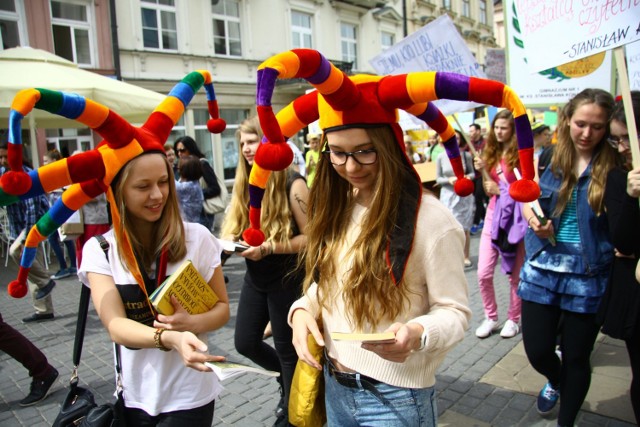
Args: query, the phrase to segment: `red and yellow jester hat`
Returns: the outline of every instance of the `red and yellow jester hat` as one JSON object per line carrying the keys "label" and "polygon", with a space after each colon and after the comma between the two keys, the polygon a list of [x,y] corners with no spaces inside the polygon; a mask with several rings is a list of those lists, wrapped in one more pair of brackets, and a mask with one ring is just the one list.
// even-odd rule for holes
{"label": "red and yellow jester hat", "polygon": [[[131,125],[120,116],[106,107],[80,95],[36,88],[21,90],[14,99],[9,116],[9,133],[8,156],[10,170],[0,178],[0,205],[4,206],[71,185],[44,216],[40,218],[28,233],[17,279],[9,284],[8,291],[11,296],[19,298],[27,294],[27,276],[36,255],[37,246],[50,235],[75,212],[91,199],[105,192],[110,203],[114,231],[119,242],[123,242],[124,257],[131,261],[129,265],[137,265],[127,234],[120,226],[119,212],[114,202],[110,184],[122,167],[140,154],[151,152],[164,152],[163,146],[171,131],[198,90],[204,85],[207,97],[208,109],[212,118],[206,126],[213,133],[221,133],[227,124],[220,118],[211,76],[208,71],[198,70],[186,75],[151,114],[144,125],[138,128]],[[22,170],[21,120],[34,109],[44,110],[70,119],[74,119],[90,127],[104,138],[95,149],[54,162],[27,173]],[[137,266],[132,272],[141,288],[146,292],[143,279]]]}
{"label": "red and yellow jester hat", "polygon": [[[445,147],[454,171],[460,182],[454,189],[461,195],[469,195],[474,188],[464,177],[461,159],[453,130],[435,107],[429,103],[438,99],[472,101],[510,109],[514,114],[520,161],[523,179],[511,185],[510,194],[516,200],[524,202],[535,200],[539,194],[539,186],[534,182],[533,151],[533,138],[524,105],[509,87],[499,82],[443,72],[419,72],[390,76],[348,76],[339,70],[317,51],[309,49],[296,49],[272,56],[258,67],[257,98],[257,109],[262,129],[265,136],[256,154],[250,178],[250,228],[243,233],[244,240],[255,247],[265,239],[260,229],[260,215],[261,201],[270,171],[282,170],[290,164],[293,156],[285,143],[284,135],[290,136],[316,119],[320,119],[320,127],[325,133],[347,127],[390,126],[396,135],[396,143],[403,147],[402,133],[398,123],[397,109],[401,108],[430,123],[443,137]],[[398,283],[401,279],[412,243],[422,190],[420,179],[405,155],[405,166],[412,171],[412,182],[401,183],[410,195],[401,202],[402,208],[396,221],[397,226],[390,237],[387,255],[394,281]],[[318,90],[300,97],[275,116],[270,102],[277,78],[304,78]]]}

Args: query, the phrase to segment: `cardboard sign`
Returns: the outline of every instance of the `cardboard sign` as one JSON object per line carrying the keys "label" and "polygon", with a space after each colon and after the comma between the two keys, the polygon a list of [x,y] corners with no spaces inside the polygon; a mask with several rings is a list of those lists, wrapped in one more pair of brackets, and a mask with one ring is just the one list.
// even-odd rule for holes
{"label": "cardboard sign", "polygon": [[[463,74],[469,76],[487,78],[481,67],[476,61],[473,55],[456,29],[449,16],[445,14],[441,16],[405,38],[370,60],[370,64],[379,75],[402,74],[419,71],[443,71]],[[445,116],[460,111],[466,111],[480,105],[476,103],[445,100],[440,100],[433,102],[442,112]]]}

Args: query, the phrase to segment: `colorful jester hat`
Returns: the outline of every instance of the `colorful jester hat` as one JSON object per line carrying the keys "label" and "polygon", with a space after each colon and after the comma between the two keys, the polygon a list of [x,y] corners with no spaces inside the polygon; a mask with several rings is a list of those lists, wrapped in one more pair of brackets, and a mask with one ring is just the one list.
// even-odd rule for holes
{"label": "colorful jester hat", "polygon": [[[454,131],[442,114],[430,101],[445,99],[476,102],[507,108],[514,113],[520,163],[523,179],[510,185],[510,194],[515,200],[526,202],[535,200],[539,194],[539,186],[534,182],[533,151],[533,138],[524,106],[512,89],[499,82],[443,72],[418,72],[389,76],[348,76],[339,70],[317,51],[309,49],[297,49],[278,54],[267,60],[258,67],[257,98],[257,109],[264,137],[257,151],[249,180],[250,202],[250,226],[243,234],[243,239],[254,247],[264,242],[264,235],[260,229],[260,213],[262,199],[270,171],[284,170],[292,161],[292,154],[287,146],[285,136],[291,136],[318,118],[324,133],[349,127],[368,127],[389,125],[394,132],[396,143],[404,150],[402,133],[398,123],[397,109],[401,108],[425,121],[441,135],[446,151],[458,180],[454,188],[462,197],[472,193],[473,185],[464,175],[462,163]],[[387,257],[395,283],[400,283],[412,243],[422,191],[420,179],[406,154],[404,158],[405,167],[411,171],[406,182],[400,183],[409,195],[403,196],[395,227],[389,238]],[[295,100],[275,116],[270,102],[277,78],[304,78],[317,89]]]}
{"label": "colorful jester hat", "polygon": [[[153,152],[165,153],[163,146],[171,131],[198,90],[204,85],[211,118],[207,125],[210,132],[221,133],[227,124],[220,118],[211,76],[208,71],[194,71],[183,78],[151,114],[144,125],[138,128],[131,125],[120,116],[106,107],[76,94],[33,88],[20,91],[13,100],[9,117],[9,133],[8,156],[10,170],[0,178],[0,205],[7,205],[71,185],[44,216],[40,218],[28,233],[17,279],[9,284],[8,291],[11,296],[19,298],[27,294],[27,276],[36,255],[37,246],[50,235],[75,212],[91,199],[105,192],[110,203],[115,236],[125,249],[123,255],[136,267],[132,273],[144,292],[144,282],[137,265],[126,231],[120,228],[120,216],[114,200],[110,185],[120,170],[131,160],[144,153]],[[85,124],[105,138],[95,149],[63,159],[27,173],[22,168],[21,120],[34,109],[44,110]]]}

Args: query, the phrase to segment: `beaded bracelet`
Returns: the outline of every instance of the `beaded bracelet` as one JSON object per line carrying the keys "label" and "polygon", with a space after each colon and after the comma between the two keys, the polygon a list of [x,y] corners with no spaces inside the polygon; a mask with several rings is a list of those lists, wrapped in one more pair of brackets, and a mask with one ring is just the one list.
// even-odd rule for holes
{"label": "beaded bracelet", "polygon": [[162,333],[167,329],[165,328],[157,328],[154,334],[154,338],[155,346],[159,350],[167,352],[171,350],[171,349],[164,346],[161,341],[161,337]]}

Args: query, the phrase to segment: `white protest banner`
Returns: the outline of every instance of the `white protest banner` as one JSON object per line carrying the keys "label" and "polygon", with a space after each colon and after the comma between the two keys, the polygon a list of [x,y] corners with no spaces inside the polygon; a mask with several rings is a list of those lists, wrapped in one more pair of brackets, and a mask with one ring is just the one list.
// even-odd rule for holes
{"label": "white protest banner", "polygon": [[532,75],[529,63],[530,48],[522,44],[521,21],[513,7],[515,0],[506,0],[504,5],[507,43],[507,59],[508,65],[507,82],[519,96],[527,107],[546,107],[566,103],[574,96],[586,88],[598,88],[614,93],[614,78],[611,52],[604,52],[566,64],[551,68]]}
{"label": "white protest banner", "polygon": [[[486,78],[485,74],[453,24],[449,17],[446,13],[373,58],[369,62],[376,72],[381,75],[398,74],[420,71],[429,71],[452,72],[475,77]],[[445,100],[439,100],[434,102],[444,115],[449,115],[455,112],[468,110],[480,105],[475,103]]]}
{"label": "white protest banner", "polygon": [[626,58],[628,70],[630,85],[631,90],[636,90],[640,91],[640,41],[625,46],[626,54]]}
{"label": "white protest banner", "polygon": [[517,19],[531,72],[541,71],[602,52],[616,48],[640,39],[640,0],[515,0]]}

